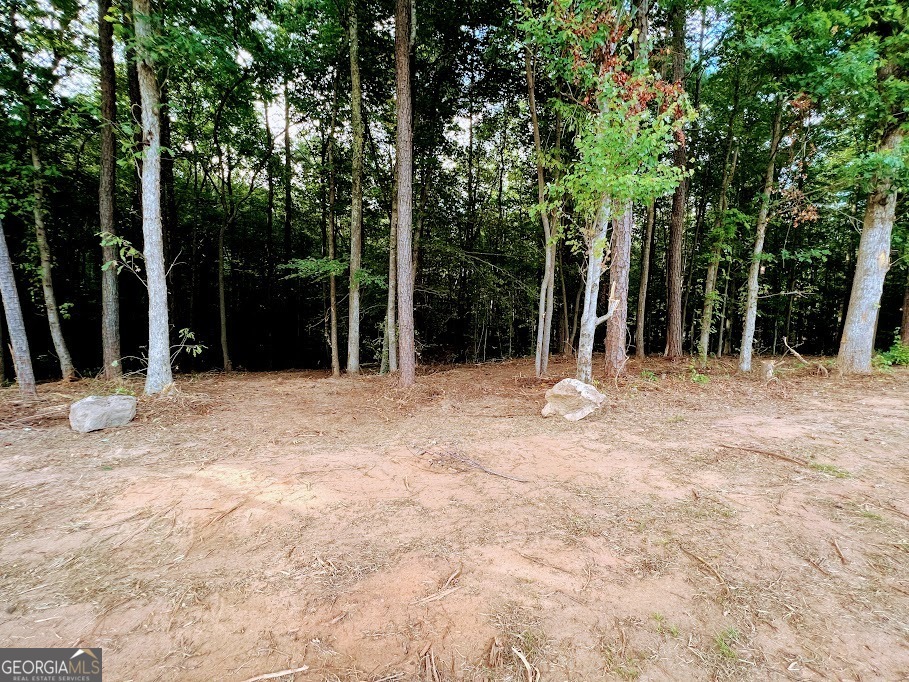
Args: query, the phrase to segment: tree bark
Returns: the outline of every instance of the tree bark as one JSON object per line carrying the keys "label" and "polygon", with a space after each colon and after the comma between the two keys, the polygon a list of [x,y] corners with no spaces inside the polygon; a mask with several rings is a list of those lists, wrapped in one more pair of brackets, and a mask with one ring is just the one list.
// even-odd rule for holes
{"label": "tree bark", "polygon": [[605,260],[609,257],[607,250],[607,240],[612,214],[612,201],[608,198],[603,199],[592,233],[586,240],[586,275],[583,305],[583,310],[581,316],[576,369],[576,379],[590,384],[593,378],[592,367],[592,359],[595,333],[598,325],[608,320],[615,311],[613,297],[610,296],[608,312],[602,316],[597,316],[597,303],[599,296],[599,289]]}
{"label": "tree bark", "polygon": [[546,374],[548,366],[553,299],[555,259],[555,241],[548,212],[543,206],[546,200],[546,187],[544,173],[541,138],[535,99],[535,84],[533,62],[529,46],[525,51],[525,67],[529,106],[533,132],[538,192],[538,199],[544,239],[544,272],[540,287],[535,362],[536,377],[541,377]]}
{"label": "tree bark", "polygon": [[[671,359],[679,359],[682,354],[682,253],[685,224],[688,181],[685,176],[676,188],[673,198],[668,258],[668,282],[667,323],[665,356]],[[673,70],[673,80],[677,83],[684,85],[686,55],[685,36],[686,9],[683,0],[678,0],[673,5],[670,20],[672,32]],[[687,153],[685,141],[681,139],[674,150],[674,165],[683,171],[687,171]]]}
{"label": "tree bark", "polygon": [[644,236],[642,242],[641,271],[637,309],[635,336],[636,357],[640,359],[644,358],[646,354],[645,343],[645,322],[647,295],[655,218],[655,203],[652,199],[648,205],[647,221]]}
{"label": "tree bark", "polygon": [[717,349],[716,353],[718,358],[723,356],[725,351],[724,342],[724,337],[728,325],[727,318],[727,310],[729,286],[730,274],[730,269],[731,265],[727,265],[724,281],[724,290],[722,298],[723,304],[721,309],[718,336]]}
{"label": "tree bark", "polygon": [[400,382],[402,387],[412,386],[415,381],[415,369],[416,365],[414,331],[412,254],[413,152],[410,58],[411,36],[411,5],[414,0],[396,0],[395,39],[396,86],[397,97],[396,106],[397,133],[396,138],[396,171],[398,191],[397,269],[398,281],[398,330]]}
{"label": "tree bark", "polygon": [[[844,374],[866,374],[871,372],[875,330],[885,276],[890,266],[891,237],[897,202],[897,190],[889,178],[877,178],[875,186],[867,201],[861,238],[856,261],[856,269],[837,361],[838,367]],[[878,150],[887,153],[901,146],[903,134],[894,128],[885,135]],[[905,323],[906,314],[904,309],[903,319]]]}
{"label": "tree bark", "polygon": [[902,312],[900,334],[900,341],[903,346],[909,346],[909,279],[908,277],[904,293]]}
{"label": "tree bark", "polygon": [[[387,350],[388,371],[394,373],[398,371],[397,321],[396,303],[397,299],[397,265],[396,250],[398,215],[397,202],[397,186],[393,179],[393,185],[390,216],[389,249],[389,267],[387,305],[385,342]],[[416,252],[413,258],[416,262]]]}
{"label": "tree bark", "polygon": [[227,328],[226,289],[225,260],[225,237],[230,220],[229,216],[221,224],[218,235],[217,267],[218,287],[219,311],[220,341],[224,372],[231,372],[233,368],[229,353],[229,348]]}
{"label": "tree bark", "polygon": [[36,386],[25,328],[12,265],[3,228],[2,219],[0,217],[0,295],[2,301],[9,332],[13,364],[19,389],[23,397],[32,398],[37,397]]}
{"label": "tree bark", "polygon": [[757,220],[755,241],[749,273],[747,289],[742,341],[739,360],[739,370],[745,372],[752,370],[752,362],[753,342],[756,322],[759,280],[765,236],[767,227],[776,166],[776,158],[781,137],[782,101],[778,101],[773,125],[769,159],[765,175],[760,208]]}
{"label": "tree bark", "polygon": [[161,149],[158,84],[152,61],[143,45],[152,39],[150,0],[133,0],[135,30],[139,43],[137,67],[141,104],[144,151],[142,169],[142,203],[143,247],[149,303],[149,323],[148,368],[144,393],[151,395],[161,392],[173,383],[170,355],[169,328],[166,275],[163,248],[161,204]]}
{"label": "tree bark", "polygon": [[[328,258],[333,262],[336,258],[336,228],[335,224],[336,184],[336,176],[334,160],[334,142],[337,112],[337,88],[333,93],[333,100],[330,129],[328,138],[327,159],[329,178],[328,203],[326,233],[328,246]],[[329,276],[329,340],[331,359],[332,376],[340,377],[340,366],[338,342],[337,278],[333,271]]]}
{"label": "tree bark", "polygon": [[292,193],[292,156],[290,126],[290,107],[287,83],[285,80],[283,92],[284,98],[284,206],[283,240],[284,252],[284,260],[290,260],[292,251],[292,216],[293,212]]}
{"label": "tree bark", "polygon": [[[607,376],[617,376],[622,373],[627,362],[626,346],[628,298],[632,235],[634,227],[632,204],[628,201],[621,214],[614,223],[610,251],[610,298],[614,299],[614,314],[608,319],[605,346],[605,367]],[[613,299],[609,304],[613,306]]]}
{"label": "tree bark", "polygon": [[353,140],[352,160],[351,213],[351,250],[350,259],[347,372],[356,375],[360,370],[359,348],[360,344],[360,288],[359,281],[361,265],[362,245],[363,168],[364,158],[364,124],[362,114],[362,99],[358,51],[358,31],[356,7],[356,0],[349,0],[348,11],[349,43],[349,52],[351,75],[351,124]]}
{"label": "tree bark", "polygon": [[[107,235],[106,242],[116,235],[115,211],[116,161],[116,141],[115,136],[116,114],[116,77],[113,50],[113,23],[105,19],[111,7],[111,0],[98,0],[99,24],[100,89],[102,122],[101,129],[99,188],[99,216],[101,233]],[[117,268],[112,264],[118,257],[116,244],[102,245],[102,263],[107,264],[101,275],[102,315],[102,343],[103,377],[108,380],[118,379],[122,374],[120,339],[118,280]]]}

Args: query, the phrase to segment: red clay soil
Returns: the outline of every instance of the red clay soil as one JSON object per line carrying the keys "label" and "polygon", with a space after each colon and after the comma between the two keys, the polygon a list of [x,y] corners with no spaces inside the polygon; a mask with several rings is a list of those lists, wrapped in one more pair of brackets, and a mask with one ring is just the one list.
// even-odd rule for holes
{"label": "red clay soil", "polygon": [[540,418],[545,388],[573,371],[567,361],[555,360],[547,383],[532,379],[532,361],[518,361],[435,371],[404,392],[385,376],[337,380],[312,372],[183,377],[176,396],[139,401],[139,418],[127,427],[88,434],[72,433],[64,419],[70,399],[112,388],[94,382],[44,385],[41,404],[21,405],[12,389],[0,392],[0,641],[3,646],[101,646],[107,680],[243,681],[287,669],[308,668],[273,680],[315,680],[909,680],[909,371],[846,380],[785,366],[771,383],[733,376],[720,364],[703,376],[683,364],[631,364],[627,378],[600,387],[610,396],[606,408],[579,423]]}

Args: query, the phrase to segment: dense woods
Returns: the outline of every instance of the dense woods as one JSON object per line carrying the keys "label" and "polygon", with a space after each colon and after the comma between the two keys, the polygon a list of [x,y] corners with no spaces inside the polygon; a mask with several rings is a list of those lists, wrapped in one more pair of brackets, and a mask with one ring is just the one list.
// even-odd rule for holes
{"label": "dense woods", "polygon": [[538,375],[546,374],[549,353],[575,354],[579,380],[622,373],[629,354],[664,354],[670,358],[736,356],[741,371],[752,370],[753,356],[786,352],[837,355],[841,371],[864,373],[896,356],[874,354],[909,344],[909,224],[905,199],[909,86],[909,15],[896,0],[784,2],[763,0],[507,3],[478,0],[462,3],[362,0],[31,2],[0,0],[0,285],[5,313],[0,371],[32,393],[35,379],[145,372],[147,393],[166,390],[175,371],[305,368],[396,371],[407,386],[418,364],[483,361],[536,354]]}

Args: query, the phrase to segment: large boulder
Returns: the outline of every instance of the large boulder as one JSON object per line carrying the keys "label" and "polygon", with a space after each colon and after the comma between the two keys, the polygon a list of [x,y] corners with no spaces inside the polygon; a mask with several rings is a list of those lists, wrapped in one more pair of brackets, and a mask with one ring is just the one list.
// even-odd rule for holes
{"label": "large boulder", "polygon": [[546,392],[546,398],[547,402],[542,411],[542,417],[560,415],[571,421],[577,421],[587,416],[602,406],[607,397],[593,386],[573,378],[567,378],[562,380]]}
{"label": "large boulder", "polygon": [[71,405],[69,418],[71,427],[75,431],[83,433],[114,427],[126,425],[135,417],[137,400],[135,397],[126,395],[113,395],[109,396],[90,396],[76,402]]}

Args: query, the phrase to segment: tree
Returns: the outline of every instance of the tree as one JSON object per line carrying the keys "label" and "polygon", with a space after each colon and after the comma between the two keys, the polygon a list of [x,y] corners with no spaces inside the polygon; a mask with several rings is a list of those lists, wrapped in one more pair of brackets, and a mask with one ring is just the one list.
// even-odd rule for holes
{"label": "tree", "polygon": [[870,7],[843,33],[844,48],[839,59],[832,61],[828,77],[835,68],[846,77],[831,82],[842,91],[832,93],[835,100],[846,104],[856,122],[858,136],[876,141],[875,148],[856,155],[852,175],[861,189],[868,192],[853,282],[837,360],[838,368],[845,374],[870,372],[878,313],[885,277],[890,265],[891,240],[896,212],[897,194],[909,181],[906,161],[909,154],[906,143],[907,125],[905,113],[909,104],[909,53],[906,49],[909,32],[905,5],[897,2],[884,2]]}
{"label": "tree", "polygon": [[101,280],[102,308],[102,346],[103,376],[109,380],[116,379],[122,375],[120,340],[120,324],[117,268],[112,265],[118,256],[115,239],[117,233],[115,219],[116,155],[115,127],[116,123],[116,77],[113,50],[113,24],[110,16],[111,0],[98,0],[98,46],[100,62],[101,138],[99,180],[99,213],[102,238],[102,273]]}
{"label": "tree", "polygon": [[141,174],[143,247],[148,295],[148,324],[149,328],[148,359],[145,393],[151,395],[164,391],[173,383],[170,352],[167,286],[163,247],[161,203],[161,154],[159,89],[153,61],[153,46],[155,38],[150,0],[133,0],[133,18],[137,44],[137,69],[141,101],[141,112],[144,149]]}
{"label": "tree", "polygon": [[[668,312],[665,354],[669,359],[679,359],[682,354],[682,331],[683,321],[682,298],[682,252],[687,206],[687,156],[685,138],[681,135],[675,147],[673,160],[683,177],[676,188],[673,197],[669,239],[668,268]],[[686,58],[685,29],[687,14],[684,0],[674,0],[670,13],[670,20],[672,35],[672,79],[680,88],[684,88]]]}
{"label": "tree", "polygon": [[416,358],[415,354],[413,296],[414,283],[412,245],[413,207],[413,141],[410,60],[411,42],[411,0],[397,0],[395,20],[396,108],[397,133],[396,138],[397,230],[398,329],[400,383],[402,387],[412,386],[415,381]]}
{"label": "tree", "polygon": [[2,216],[0,216],[0,292],[9,332],[13,363],[20,392],[25,398],[37,398],[36,387],[30,352],[11,261],[3,228]]}
{"label": "tree", "polygon": [[[840,370],[845,373],[870,373],[878,310],[885,277],[890,265],[891,234],[895,217],[897,198],[897,189],[892,179],[884,175],[875,179],[872,191],[867,200],[853,284],[837,362]],[[903,134],[894,126],[884,136],[879,147],[879,154],[897,154],[903,142]]]}
{"label": "tree", "polygon": [[742,340],[738,366],[740,371],[747,372],[752,370],[752,361],[753,343],[757,313],[759,276],[761,272],[767,226],[769,221],[772,194],[776,170],[776,159],[781,137],[783,105],[782,100],[779,96],[776,103],[771,135],[769,159],[767,164],[760,201],[760,206],[757,218],[754,244],[747,283]]}
{"label": "tree", "polygon": [[347,373],[356,374],[360,371],[360,287],[362,248],[363,182],[364,143],[365,134],[362,112],[362,99],[358,44],[357,0],[349,0],[348,11],[349,50],[351,77],[351,124],[353,139],[352,162],[351,215],[351,247],[350,262]]}
{"label": "tree", "polygon": [[[32,29],[39,35],[23,36],[24,31],[19,25],[20,7],[15,1],[9,5],[8,20],[8,32],[3,35],[3,49],[12,64],[13,82],[21,104],[26,144],[31,164],[32,192],[32,210],[40,268],[41,285],[50,332],[63,380],[74,379],[75,371],[63,333],[52,275],[53,264],[45,221],[45,170],[41,155],[41,142],[39,138],[39,106],[49,101],[59,78],[58,67],[67,55],[66,44],[70,38],[69,29],[75,17],[75,7],[31,8],[33,15],[29,17]],[[50,51],[50,64],[31,64],[26,61],[25,49],[20,41],[24,37],[33,39],[29,49],[36,53]],[[41,35],[40,27],[46,22],[58,28],[49,35]]]}
{"label": "tree", "polygon": [[544,248],[544,272],[540,287],[535,364],[536,376],[541,377],[546,374],[548,366],[552,322],[553,306],[554,278],[558,235],[554,234],[553,227],[555,209],[551,217],[546,201],[546,183],[544,175],[544,163],[539,123],[536,104],[534,68],[533,61],[529,47],[525,47],[525,66],[528,94],[528,99],[533,133],[540,218],[543,226]]}
{"label": "tree", "polygon": [[592,382],[592,355],[596,327],[614,316],[619,300],[616,294],[618,283],[610,285],[609,308],[602,316],[597,311],[601,275],[610,257],[608,238],[614,220],[624,220],[622,232],[630,230],[630,203],[647,200],[672,190],[682,178],[680,169],[660,163],[660,156],[669,149],[691,113],[686,98],[679,85],[666,83],[648,69],[645,59],[635,58],[625,38],[630,30],[630,19],[622,5],[603,6],[600,2],[590,0],[567,7],[558,2],[551,3],[541,18],[526,17],[523,27],[541,49],[553,77],[558,77],[586,96],[582,100],[564,107],[565,115],[574,131],[575,159],[554,190],[560,196],[570,197],[583,221],[580,236],[585,249],[586,272],[577,361],[577,379],[588,383]]}

